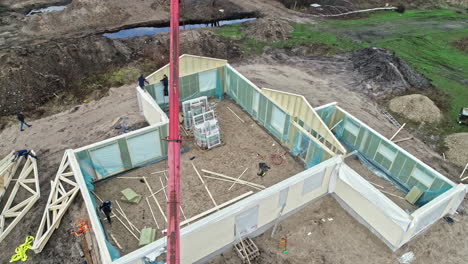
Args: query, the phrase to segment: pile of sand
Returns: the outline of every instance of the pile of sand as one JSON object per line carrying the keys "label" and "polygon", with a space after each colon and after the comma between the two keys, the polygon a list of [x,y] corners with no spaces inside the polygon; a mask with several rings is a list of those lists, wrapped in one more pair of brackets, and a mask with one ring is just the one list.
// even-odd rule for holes
{"label": "pile of sand", "polygon": [[[468,133],[457,133],[446,137],[445,142],[448,150],[445,154],[448,160],[460,166],[465,166],[468,162]],[[465,177],[468,176],[468,174],[465,174]]]}
{"label": "pile of sand", "polygon": [[419,94],[413,94],[404,96],[396,97],[390,101],[389,106],[390,110],[401,115],[406,118],[413,121],[418,122],[422,122],[433,123],[441,121],[442,116],[441,112],[431,99],[423,95]]}
{"label": "pile of sand", "polygon": [[363,75],[367,89],[365,93],[374,97],[379,97],[391,94],[400,94],[412,87],[417,88],[427,88],[431,87],[430,81],[417,72],[392,52],[381,48],[371,47],[355,51],[351,55],[351,60],[355,69],[356,70]]}
{"label": "pile of sand", "polygon": [[276,42],[285,40],[289,38],[294,28],[286,21],[281,19],[267,17],[269,18],[262,18],[255,20],[246,22],[242,24],[241,29],[242,33],[246,36],[251,37],[257,41],[272,42]]}

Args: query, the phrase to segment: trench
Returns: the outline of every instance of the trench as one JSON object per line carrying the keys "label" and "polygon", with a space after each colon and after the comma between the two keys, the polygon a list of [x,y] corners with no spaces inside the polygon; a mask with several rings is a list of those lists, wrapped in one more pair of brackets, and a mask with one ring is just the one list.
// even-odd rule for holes
{"label": "trench", "polygon": [[[160,27],[156,26],[154,27],[136,27],[127,29],[123,29],[116,32],[108,33],[104,33],[103,36],[112,39],[116,39],[136,37],[143,36],[152,35],[161,33],[165,33],[169,32],[170,26]],[[218,26],[228,25],[240,23],[248,21],[256,20],[258,18],[252,17],[248,18],[225,20],[221,20],[209,21],[202,23],[188,23],[184,25],[179,26],[179,29],[182,30],[194,29],[211,27]]]}

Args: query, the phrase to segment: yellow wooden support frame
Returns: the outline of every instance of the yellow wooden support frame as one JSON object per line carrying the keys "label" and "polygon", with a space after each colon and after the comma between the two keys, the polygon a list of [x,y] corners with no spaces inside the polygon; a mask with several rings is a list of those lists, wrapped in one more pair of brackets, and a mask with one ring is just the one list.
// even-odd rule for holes
{"label": "yellow wooden support frame", "polygon": [[[2,241],[26,214],[40,197],[40,192],[38,174],[37,164],[36,160],[30,156],[27,156],[25,163],[13,189],[0,216],[0,242]],[[13,202],[21,188],[31,195],[21,202],[13,206]],[[12,222],[7,225],[5,220],[8,218],[14,218]],[[35,155],[34,151],[30,150],[32,154]],[[29,184],[34,184],[34,186],[27,185]]]}
{"label": "yellow wooden support frame", "polygon": [[[42,219],[35,238],[32,249],[37,253],[40,253],[50,238],[54,231],[60,224],[61,219],[64,215],[79,191],[79,187],[75,181],[73,172],[69,166],[68,155],[69,149],[64,154],[54,181],[51,182],[51,190],[49,196]],[[65,189],[64,185],[69,187]]]}

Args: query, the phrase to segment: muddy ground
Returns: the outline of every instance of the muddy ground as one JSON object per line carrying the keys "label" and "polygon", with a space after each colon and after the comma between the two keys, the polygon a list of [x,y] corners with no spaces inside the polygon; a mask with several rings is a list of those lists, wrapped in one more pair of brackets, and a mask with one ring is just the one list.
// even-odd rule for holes
{"label": "muddy ground", "polygon": [[[215,206],[192,166],[194,164],[201,176],[214,176],[203,173],[203,169],[226,175],[235,178],[239,177],[245,169],[247,169],[241,179],[268,187],[279,182],[304,170],[304,166],[288,154],[281,165],[273,165],[270,159],[271,154],[284,152],[283,148],[237,105],[233,102],[227,99],[216,104],[216,113],[220,127],[223,144],[210,150],[202,150],[195,144],[193,136],[187,137],[184,133],[182,147],[188,147],[190,150],[181,154],[181,203],[183,212],[188,219],[195,216]],[[119,192],[127,187],[146,197],[151,195],[145,183],[137,179],[124,179],[119,176],[96,184],[95,192],[100,198],[113,201],[118,200],[123,195]],[[203,178],[217,205],[224,203],[249,191],[257,192],[259,191],[248,186],[236,184],[230,191],[231,183],[208,178]],[[154,192],[162,188],[161,180],[165,186],[167,185],[164,173],[150,174],[154,172],[159,172],[167,169],[167,161],[162,161],[157,163],[122,174],[121,177],[146,177]],[[120,201],[119,202],[126,214],[137,227],[141,230],[144,226],[156,228],[146,201],[142,200],[138,205],[133,205]],[[134,239],[128,239],[129,233],[121,224],[117,223],[111,226],[104,224],[105,228],[114,234],[124,249],[122,256],[138,248],[138,241]],[[165,221],[153,199],[149,198],[158,223],[160,227],[156,238],[161,238],[161,231],[166,228]],[[259,162],[266,162],[271,168],[264,177],[257,176]],[[155,196],[165,212],[166,208],[165,193],[161,191]],[[229,107],[245,121],[244,124],[226,108]],[[185,219],[181,214],[181,220]]]}
{"label": "muddy ground", "polygon": [[[17,125],[9,127],[0,132],[0,156],[3,156],[12,150],[25,149],[34,149],[39,159],[38,163],[41,197],[34,206],[11,232],[0,244],[0,263],[7,263],[14,253],[14,249],[22,243],[27,235],[35,236],[37,231],[50,190],[50,182],[54,178],[65,150],[84,146],[117,135],[118,131],[112,128],[113,121],[120,116],[129,116],[129,126],[140,125],[144,119],[139,113],[134,86],[125,86],[118,88],[111,89],[110,95],[97,102],[93,101],[87,104],[80,105],[70,110],[35,121],[30,122],[32,128],[26,128],[24,132],[20,132]],[[32,251],[28,252],[29,260],[32,263],[77,263],[81,258],[78,251],[73,246],[75,237],[69,233],[69,229],[73,228],[76,217],[88,217],[80,194],[74,202],[50,241],[46,246],[41,254],[36,255]],[[3,198],[0,208],[4,206],[5,200]],[[11,183],[9,192],[15,184]],[[8,192],[4,197],[8,197]]]}

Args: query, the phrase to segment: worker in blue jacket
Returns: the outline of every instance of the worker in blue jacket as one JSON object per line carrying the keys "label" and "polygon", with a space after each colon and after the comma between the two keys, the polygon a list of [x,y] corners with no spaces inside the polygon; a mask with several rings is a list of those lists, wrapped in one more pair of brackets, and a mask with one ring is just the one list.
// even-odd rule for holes
{"label": "worker in blue jacket", "polygon": [[140,88],[142,88],[143,89],[145,85],[145,83],[149,84],[149,83],[144,77],[142,73],[138,79],[139,84]]}

